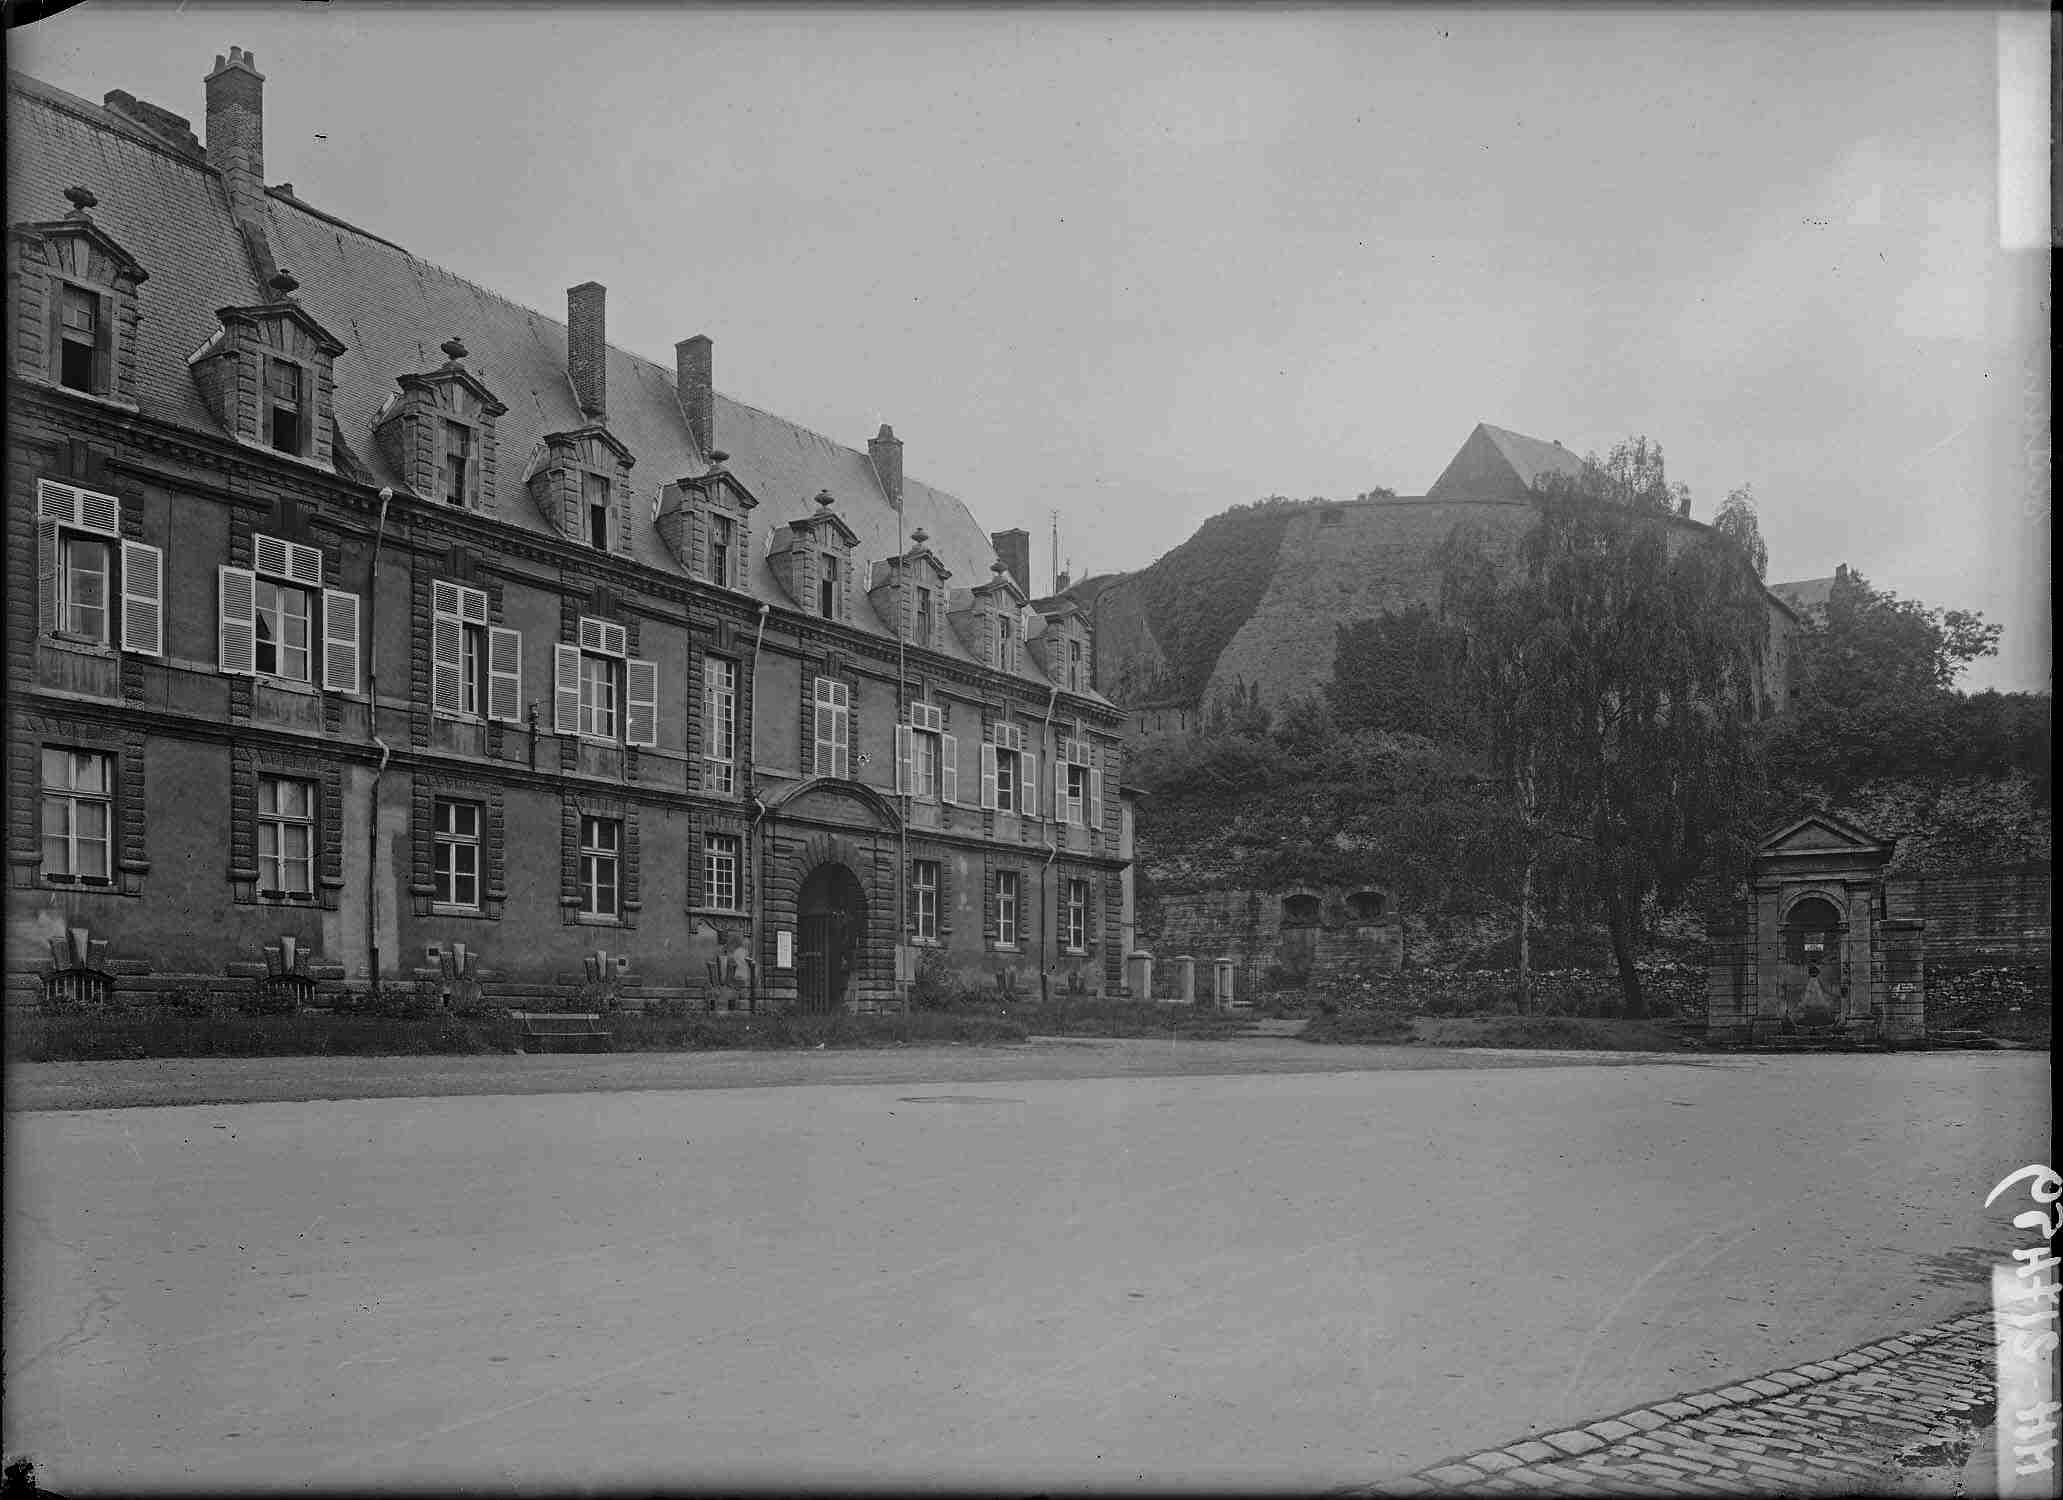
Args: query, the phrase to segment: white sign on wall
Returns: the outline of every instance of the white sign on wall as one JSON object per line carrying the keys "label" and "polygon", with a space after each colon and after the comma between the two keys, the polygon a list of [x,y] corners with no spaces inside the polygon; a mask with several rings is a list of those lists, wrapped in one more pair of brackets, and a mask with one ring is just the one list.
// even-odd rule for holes
{"label": "white sign on wall", "polygon": [[784,929],[776,932],[776,954],[775,967],[782,970],[793,968],[793,931]]}

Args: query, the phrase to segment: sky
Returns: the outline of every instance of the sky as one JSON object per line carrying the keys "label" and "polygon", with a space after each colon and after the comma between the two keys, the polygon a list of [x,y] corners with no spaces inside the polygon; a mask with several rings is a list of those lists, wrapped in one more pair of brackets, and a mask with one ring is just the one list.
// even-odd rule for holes
{"label": "sky", "polygon": [[254,51],[266,80],[266,175],[307,201],[518,302],[563,319],[566,288],[593,278],[608,286],[610,340],[669,367],[677,339],[711,336],[719,390],[856,447],[890,421],[911,474],[962,496],[987,528],[1032,532],[1035,592],[1048,586],[1053,525],[1074,576],[1143,567],[1222,509],[1273,494],[1346,498],[1377,486],[1421,494],[1480,421],[1601,453],[1635,433],[1657,440],[1705,519],[1736,486],[1752,486],[1775,582],[1855,567],[1880,588],[2003,624],[2001,656],[1969,672],[1965,687],[2050,687],[2047,142],[2030,156],[2013,121],[2046,123],[2047,51],[2041,13],[1937,9],[861,8],[375,5],[343,0],[137,6],[88,1],[10,35],[9,65],[96,101],[117,87],[202,123],[204,74],[232,43]]}

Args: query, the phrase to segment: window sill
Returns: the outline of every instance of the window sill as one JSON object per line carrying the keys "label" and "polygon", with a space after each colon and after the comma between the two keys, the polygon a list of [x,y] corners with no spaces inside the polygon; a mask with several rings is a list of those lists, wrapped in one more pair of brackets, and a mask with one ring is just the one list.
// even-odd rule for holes
{"label": "window sill", "polygon": [[40,878],[48,887],[69,891],[112,892],[118,889],[112,880],[102,877],[89,877],[54,874],[45,874]]}
{"label": "window sill", "polygon": [[429,911],[433,916],[478,919],[486,919],[489,915],[482,907],[449,903],[441,903],[432,901]]}
{"label": "window sill", "polygon": [[689,906],[686,910],[687,914],[693,916],[740,920],[748,915],[741,907],[705,906]]}
{"label": "window sill", "polygon": [[252,678],[255,682],[275,690],[300,696],[320,697],[320,690],[307,680],[285,678],[264,673],[252,673]]}
{"label": "window sill", "polygon": [[80,390],[53,380],[41,372],[28,371],[19,373],[18,377],[23,383],[95,405],[133,415],[141,412],[138,404],[121,397]]}
{"label": "window sill", "polygon": [[42,638],[45,645],[73,654],[108,660],[118,659],[120,652],[108,643],[81,636],[70,635],[60,632],[46,632]]}
{"label": "window sill", "polygon": [[623,917],[614,915],[604,915],[575,910],[571,915],[575,924],[603,927],[620,927],[624,925]]}
{"label": "window sill", "polygon": [[993,941],[989,944],[991,951],[1002,953],[1020,954],[1024,951],[1020,943],[1012,942],[1008,943],[997,941]]}
{"label": "window sill", "polygon": [[261,901],[273,904],[286,905],[313,905],[315,900],[313,892],[290,892],[266,890],[260,890],[257,894]]}
{"label": "window sill", "polygon": [[935,936],[919,936],[913,935],[907,939],[910,946],[933,950],[943,949],[944,945],[943,940]]}

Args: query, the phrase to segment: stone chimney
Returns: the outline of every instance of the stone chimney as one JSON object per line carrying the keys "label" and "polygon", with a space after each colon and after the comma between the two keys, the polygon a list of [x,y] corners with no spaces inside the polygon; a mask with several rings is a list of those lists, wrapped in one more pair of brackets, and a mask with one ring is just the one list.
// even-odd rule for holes
{"label": "stone chimney", "polygon": [[903,459],[903,443],[894,435],[891,426],[884,423],[875,437],[869,440],[868,451],[876,474],[890,505],[899,510],[903,503],[904,482]]}
{"label": "stone chimney", "polygon": [[104,96],[104,106],[109,110],[122,115],[148,131],[158,140],[191,158],[205,160],[206,154],[191,128],[191,121],[161,107],[139,99],[126,90],[109,90]]}
{"label": "stone chimney", "polygon": [[605,287],[597,282],[588,282],[568,289],[568,374],[581,412],[594,422],[606,422],[606,364]]}
{"label": "stone chimney", "polygon": [[1022,529],[1012,529],[991,534],[991,541],[1001,564],[1010,574],[1022,592],[1029,598],[1032,593],[1029,566],[1030,558],[1029,533]]}
{"label": "stone chimney", "polygon": [[698,451],[707,457],[715,446],[713,371],[713,342],[707,335],[699,334],[676,344],[677,395]]}
{"label": "stone chimney", "polygon": [[263,76],[255,68],[255,55],[233,45],[226,59],[218,54],[213,71],[206,77],[206,158],[222,174],[233,206],[260,204],[264,186],[263,113]]}

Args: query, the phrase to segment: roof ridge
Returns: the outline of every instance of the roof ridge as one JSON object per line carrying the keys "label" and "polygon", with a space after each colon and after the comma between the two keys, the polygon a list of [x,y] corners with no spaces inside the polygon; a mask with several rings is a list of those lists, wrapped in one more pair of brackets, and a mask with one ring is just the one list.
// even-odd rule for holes
{"label": "roof ridge", "polygon": [[74,116],[84,123],[211,177],[220,178],[220,170],[206,159],[178,149],[127,117],[26,72],[12,67],[7,69],[7,89],[21,97]]}

